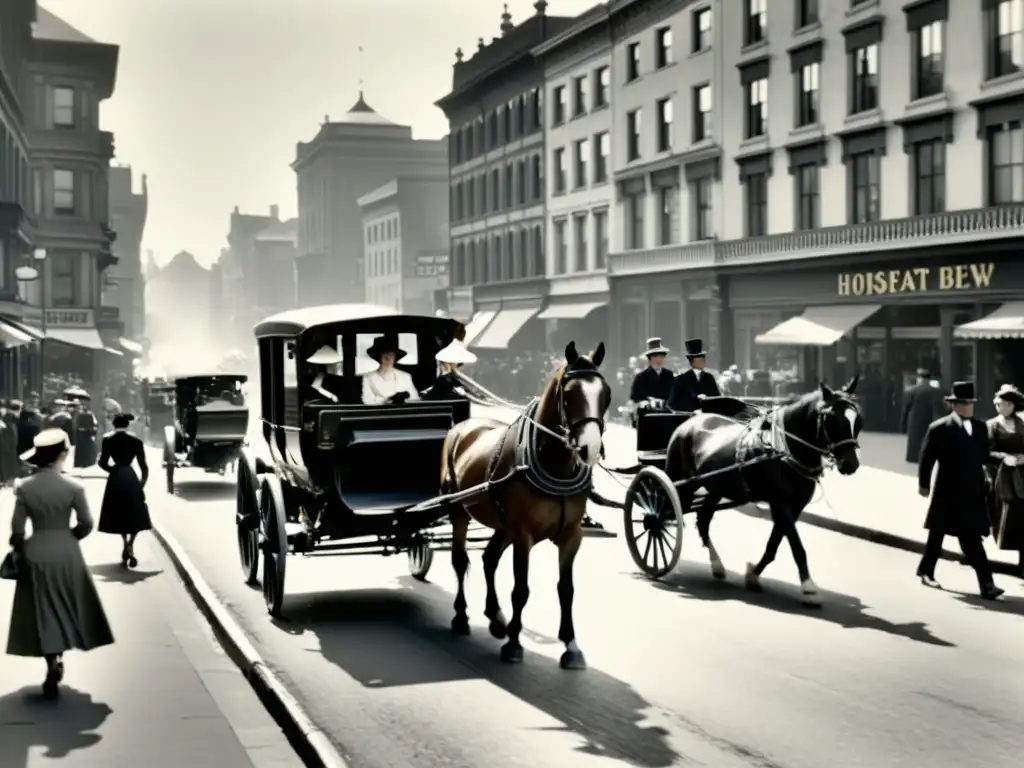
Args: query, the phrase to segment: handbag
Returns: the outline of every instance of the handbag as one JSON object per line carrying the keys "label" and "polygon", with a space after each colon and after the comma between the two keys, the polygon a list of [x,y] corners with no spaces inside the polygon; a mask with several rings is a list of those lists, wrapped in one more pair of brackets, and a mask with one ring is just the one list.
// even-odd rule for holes
{"label": "handbag", "polygon": [[4,558],[0,565],[0,579],[17,581],[20,578],[22,571],[21,555],[12,550]]}

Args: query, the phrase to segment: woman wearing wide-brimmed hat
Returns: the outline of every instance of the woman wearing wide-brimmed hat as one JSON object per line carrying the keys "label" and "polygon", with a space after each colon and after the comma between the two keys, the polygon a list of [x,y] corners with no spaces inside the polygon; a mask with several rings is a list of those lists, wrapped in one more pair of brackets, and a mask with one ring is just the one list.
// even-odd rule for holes
{"label": "woman wearing wide-brimmed hat", "polygon": [[477,361],[477,356],[465,347],[463,343],[456,339],[436,353],[435,359],[439,366],[439,374],[434,385],[423,393],[423,400],[450,400],[465,399],[465,394],[456,377],[456,372],[463,366]]}
{"label": "woman wearing wide-brimmed hat", "polygon": [[993,479],[993,499],[992,522],[995,541],[1001,550],[1018,552],[1018,572],[1024,577],[1024,393],[1012,385],[1005,384],[994,394],[994,403],[999,415],[987,421],[991,461],[990,468]]}
{"label": "woman wearing wide-brimmed hat", "polygon": [[[99,467],[108,473],[99,520],[98,528],[99,532],[121,536],[123,542],[121,561],[123,566],[133,568],[138,564],[134,554],[134,542],[139,533],[151,529],[152,525],[144,491],[149,474],[143,441],[127,430],[134,418],[131,414],[121,414],[113,417],[114,430],[103,437]],[[132,463],[138,463],[141,479],[132,467]]]}
{"label": "woman wearing wide-brimmed hat", "polygon": [[[72,649],[89,650],[113,643],[113,637],[95,586],[80,549],[79,541],[91,533],[94,525],[83,486],[60,473],[71,447],[64,430],[57,428],[41,431],[34,439],[32,448],[20,457],[35,468],[35,472],[17,487],[12,527],[11,545],[18,554],[18,575],[6,653],[18,656],[46,658],[47,671],[43,689],[46,697],[55,698],[64,673],[63,653]],[[26,524],[30,520],[33,534],[26,539]],[[71,526],[72,511],[77,523]]]}
{"label": "woman wearing wide-brimmed hat", "polygon": [[365,353],[379,364],[378,370],[362,375],[362,400],[364,404],[377,405],[388,403],[400,403],[409,400],[418,400],[420,397],[410,374],[395,367],[396,363],[406,357],[407,353],[400,348],[397,336],[393,334],[377,336]]}

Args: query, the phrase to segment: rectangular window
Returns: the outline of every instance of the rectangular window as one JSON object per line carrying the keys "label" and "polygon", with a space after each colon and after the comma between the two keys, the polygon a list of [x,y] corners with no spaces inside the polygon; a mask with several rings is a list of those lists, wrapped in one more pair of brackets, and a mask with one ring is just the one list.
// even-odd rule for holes
{"label": "rectangular window", "polygon": [[819,22],[819,4],[818,0],[798,0],[797,4],[796,25],[797,29]]}
{"label": "rectangular window", "polygon": [[77,255],[68,253],[55,253],[48,257],[50,264],[51,294],[50,299],[54,307],[69,307],[77,305]]}
{"label": "rectangular window", "polygon": [[994,78],[1020,71],[1024,66],[1024,0],[1003,0],[990,10],[990,18],[987,26],[990,31],[989,50],[989,77]]}
{"label": "rectangular window", "polygon": [[593,215],[594,229],[595,251],[595,268],[601,270],[606,267],[608,248],[608,216],[607,211],[595,211]]}
{"label": "rectangular window", "polygon": [[872,44],[851,52],[852,81],[851,96],[851,108],[850,115],[878,108],[878,44]]}
{"label": "rectangular window", "polygon": [[527,167],[525,159],[518,162],[517,187],[517,204],[522,205],[526,204],[527,194]]}
{"label": "rectangular window", "polygon": [[933,22],[922,27],[915,33],[916,61],[916,69],[915,98],[921,98],[942,93],[944,86],[944,22],[940,20]]}
{"label": "rectangular window", "polygon": [[692,186],[695,219],[694,236],[695,241],[711,239],[713,230],[712,223],[712,184],[711,179],[706,178],[693,181]]}
{"label": "rectangular window", "polygon": [[539,154],[533,156],[532,165],[533,199],[538,200],[542,199],[544,194],[543,173],[541,157]]}
{"label": "rectangular window", "polygon": [[626,51],[626,82],[631,82],[639,78],[640,72],[640,45],[637,41],[628,45]]}
{"label": "rectangular window", "polygon": [[764,78],[752,82],[745,86],[747,107],[746,112],[746,138],[752,138],[764,135],[767,130],[768,102],[768,79]]}
{"label": "rectangular window", "polygon": [[644,248],[644,227],[645,223],[644,208],[646,201],[645,194],[634,194],[625,198],[628,221],[627,240],[627,249],[636,250]]}
{"label": "rectangular window", "polygon": [[74,128],[76,124],[75,113],[75,89],[67,87],[56,87],[52,89],[53,107],[53,123],[56,128]]}
{"label": "rectangular window", "polygon": [[571,266],[570,271],[587,271],[587,253],[588,249],[587,234],[588,217],[587,214],[579,214],[574,216],[573,220],[574,228],[574,262]]}
{"label": "rectangular window", "polygon": [[745,16],[744,45],[751,45],[765,40],[767,31],[766,24],[766,14],[767,0],[745,0]]}
{"label": "rectangular window", "polygon": [[746,237],[759,237],[767,235],[768,175],[763,173],[747,176],[744,182],[746,233]]}
{"label": "rectangular window", "polygon": [[711,84],[694,88],[694,142],[711,139],[713,127],[712,106],[712,97]]}
{"label": "rectangular window", "polygon": [[606,66],[598,68],[595,72],[595,82],[594,107],[602,107],[609,104],[610,96],[610,69]]}
{"label": "rectangular window", "polygon": [[55,215],[75,215],[75,176],[72,171],[64,169],[54,169],[53,174],[53,206]]}
{"label": "rectangular window", "polygon": [[815,165],[805,165],[797,168],[795,173],[797,198],[796,230],[803,231],[817,229],[820,225],[820,184],[819,167]]}
{"label": "rectangular window", "polygon": [[584,139],[574,143],[574,184],[576,188],[581,188],[586,186],[588,182],[587,174],[588,156],[588,140]]}
{"label": "rectangular window", "polygon": [[554,179],[554,190],[555,194],[561,194],[565,192],[567,186],[566,169],[565,152],[564,148],[559,148],[554,150],[553,155]]}
{"label": "rectangular window", "polygon": [[915,215],[925,215],[945,212],[945,141],[940,138],[915,144],[914,151]]}
{"label": "rectangular window", "polygon": [[990,188],[989,193],[990,205],[998,205],[1024,202],[1024,128],[1019,123],[990,130],[988,137],[988,153]]}
{"label": "rectangular window", "polygon": [[587,88],[588,82],[586,76],[581,76],[574,79],[574,118],[585,114],[587,110]]}
{"label": "rectangular window", "polygon": [[[506,165],[504,173],[504,203],[506,208],[510,208],[515,204],[514,193],[514,165],[510,163]],[[397,222],[396,224],[396,236],[397,234]]]}
{"label": "rectangular window", "polygon": [[566,220],[559,220],[554,223],[555,249],[555,256],[556,262],[554,266],[555,273],[559,274],[563,274],[567,271],[568,251],[566,224]]}
{"label": "rectangular window", "polygon": [[640,157],[641,110],[637,109],[627,114],[627,161],[634,161]]}
{"label": "rectangular window", "polygon": [[672,40],[672,31],[670,27],[664,27],[656,30],[656,59],[655,64],[658,69],[663,68],[673,63]]}
{"label": "rectangular window", "polygon": [[565,122],[566,116],[566,95],[564,86],[558,86],[554,88],[552,95],[553,107],[553,125],[559,125]]}
{"label": "rectangular window", "polygon": [[495,212],[501,210],[501,186],[500,173],[499,169],[493,169],[491,173],[491,210]]}
{"label": "rectangular window", "polygon": [[848,171],[850,175],[851,203],[851,225],[880,221],[880,157],[875,151],[852,156],[848,161]]}
{"label": "rectangular window", "polygon": [[812,63],[802,67],[797,73],[798,83],[797,127],[812,125],[818,123],[820,119],[819,105],[820,101],[820,63]]}
{"label": "rectangular window", "polygon": [[708,7],[694,11],[692,16],[693,24],[692,37],[693,41],[692,52],[696,53],[710,49],[712,42],[712,9]]}
{"label": "rectangular window", "polygon": [[594,136],[594,183],[603,183],[607,181],[608,177],[609,156],[610,150],[610,136],[608,132],[604,132]]}
{"label": "rectangular window", "polygon": [[657,102],[657,151],[662,152],[671,150],[673,145],[673,105],[671,99],[664,99]]}
{"label": "rectangular window", "polygon": [[669,245],[677,242],[678,192],[677,187],[662,187],[657,190],[658,212],[658,244],[662,246]]}

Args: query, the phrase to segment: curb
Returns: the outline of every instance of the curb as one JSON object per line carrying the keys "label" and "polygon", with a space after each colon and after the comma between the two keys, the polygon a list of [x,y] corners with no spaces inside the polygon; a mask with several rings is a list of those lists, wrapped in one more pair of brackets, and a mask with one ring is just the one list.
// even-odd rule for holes
{"label": "curb", "polygon": [[217,597],[181,546],[171,534],[154,524],[152,531],[170,559],[191,597],[213,629],[228,655],[248,680],[262,702],[282,730],[303,761],[314,768],[349,768],[348,763],[327,737],[312,721],[300,704],[263,660],[244,632]]}

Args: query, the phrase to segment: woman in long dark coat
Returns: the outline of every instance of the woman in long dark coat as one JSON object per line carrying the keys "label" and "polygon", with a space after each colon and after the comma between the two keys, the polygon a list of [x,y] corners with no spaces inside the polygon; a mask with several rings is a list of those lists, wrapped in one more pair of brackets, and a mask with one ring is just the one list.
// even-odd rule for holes
{"label": "woman in long dark coat", "polygon": [[[79,541],[91,533],[94,525],[83,486],[60,473],[71,447],[63,430],[49,429],[40,432],[34,439],[34,447],[20,457],[37,470],[16,488],[16,500],[12,523],[11,545],[21,556],[6,653],[18,656],[45,658],[48,670],[42,691],[49,698],[56,698],[64,672],[63,654],[70,649],[89,650],[113,643],[113,637],[95,586],[80,549]],[[26,538],[26,521],[32,521],[32,537]],[[70,526],[72,510],[76,517],[76,525]]]}
{"label": "woman in long dark coat", "polygon": [[83,403],[75,418],[75,434],[74,467],[79,468],[85,468],[93,466],[97,459],[97,451],[96,442],[99,429],[96,416],[90,409],[88,403]]}
{"label": "woman in long dark coat", "polygon": [[990,468],[993,479],[993,500],[992,521],[995,540],[1001,550],[1018,552],[1018,573],[1024,577],[1024,420],[1021,416],[1024,411],[1024,393],[1009,385],[1004,385],[995,394],[995,405],[999,415],[987,421],[991,461]]}
{"label": "woman in long dark coat", "polygon": [[[152,528],[144,491],[149,474],[144,445],[141,439],[128,432],[128,427],[134,417],[129,414],[119,414],[113,418],[114,430],[103,437],[99,466],[109,474],[104,493],[98,529],[102,533],[120,535],[123,540],[121,562],[125,567],[134,568],[137,564],[133,548],[137,534]],[[141,480],[132,467],[133,462],[138,464],[141,475]]]}

